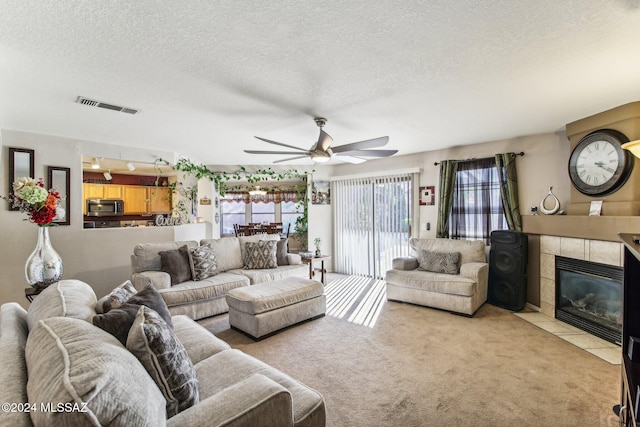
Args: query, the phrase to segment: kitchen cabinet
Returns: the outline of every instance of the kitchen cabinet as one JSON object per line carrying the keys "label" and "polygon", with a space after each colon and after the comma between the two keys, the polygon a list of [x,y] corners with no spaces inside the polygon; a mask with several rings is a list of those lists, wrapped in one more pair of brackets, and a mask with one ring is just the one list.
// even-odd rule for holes
{"label": "kitchen cabinet", "polygon": [[148,209],[148,213],[154,214],[161,213],[167,213],[172,210],[171,195],[171,189],[167,187],[151,187],[147,189],[148,191],[148,198],[149,202]]}
{"label": "kitchen cabinet", "polygon": [[86,199],[123,199],[123,185],[105,184],[83,183],[83,214],[86,215]]}
{"label": "kitchen cabinet", "polygon": [[103,185],[104,189],[104,194],[103,198],[110,199],[122,199],[123,197],[122,193],[123,193],[123,185],[105,184],[107,185]]}
{"label": "kitchen cabinet", "polygon": [[124,202],[124,215],[139,215],[163,213],[169,213],[172,209],[171,194],[171,189],[167,187],[156,187],[129,185],[103,184],[83,183],[83,214],[86,215],[86,199],[122,199]]}
{"label": "kitchen cabinet", "polygon": [[131,186],[125,185],[123,188],[124,212],[125,215],[139,215],[148,213],[147,208],[148,187],[140,186]]}

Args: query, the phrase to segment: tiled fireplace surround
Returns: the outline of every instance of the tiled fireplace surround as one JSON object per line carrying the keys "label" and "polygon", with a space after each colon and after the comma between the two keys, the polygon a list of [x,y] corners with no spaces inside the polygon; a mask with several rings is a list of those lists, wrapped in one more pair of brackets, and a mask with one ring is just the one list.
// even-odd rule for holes
{"label": "tiled fireplace surround", "polygon": [[623,266],[624,247],[621,243],[606,241],[577,238],[542,235],[540,239],[540,312],[527,312],[515,313],[520,317],[573,344],[613,364],[620,364],[620,347],[617,346],[563,322],[555,319],[555,256],[559,255],[565,257],[617,266]]}
{"label": "tiled fireplace surround", "polygon": [[624,248],[622,243],[594,240],[542,235],[540,239],[540,306],[541,312],[555,319],[555,256],[559,255],[565,257],[622,267],[623,263]]}

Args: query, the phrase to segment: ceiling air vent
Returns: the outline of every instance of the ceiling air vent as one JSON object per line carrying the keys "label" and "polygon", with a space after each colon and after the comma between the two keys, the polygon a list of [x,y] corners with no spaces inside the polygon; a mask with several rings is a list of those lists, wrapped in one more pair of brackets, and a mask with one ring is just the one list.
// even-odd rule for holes
{"label": "ceiling air vent", "polygon": [[84,105],[107,109],[115,111],[118,111],[129,114],[138,114],[139,110],[121,106],[110,104],[103,102],[86,98],[79,96],[75,102]]}

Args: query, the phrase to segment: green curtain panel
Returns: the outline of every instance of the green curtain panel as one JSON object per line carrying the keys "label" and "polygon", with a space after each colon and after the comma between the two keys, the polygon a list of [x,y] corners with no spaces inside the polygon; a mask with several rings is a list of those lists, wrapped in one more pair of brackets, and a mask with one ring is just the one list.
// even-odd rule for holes
{"label": "green curtain panel", "polygon": [[500,181],[500,187],[505,216],[510,230],[518,231],[522,231],[522,225],[521,216],[519,208],[516,166],[515,153],[504,153],[495,155],[496,166],[498,170],[498,174]]}
{"label": "green curtain panel", "polygon": [[458,161],[454,160],[445,160],[440,163],[439,192],[438,218],[437,220],[436,237],[441,238],[445,238],[449,237],[449,219],[453,198],[453,194],[456,178]]}

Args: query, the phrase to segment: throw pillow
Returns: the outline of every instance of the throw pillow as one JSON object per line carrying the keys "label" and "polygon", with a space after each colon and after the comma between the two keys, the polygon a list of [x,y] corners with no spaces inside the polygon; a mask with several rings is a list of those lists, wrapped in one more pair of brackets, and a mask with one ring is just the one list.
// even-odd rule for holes
{"label": "throw pillow", "polygon": [[300,255],[296,254],[288,254],[287,256],[287,260],[289,265],[298,265],[302,264],[302,258]]}
{"label": "throw pillow", "polygon": [[244,269],[261,269],[276,268],[278,267],[276,255],[277,241],[271,240],[261,240],[263,241],[251,242],[247,242],[245,245],[245,250],[246,256]]}
{"label": "throw pillow", "polygon": [[218,274],[217,267],[216,257],[211,244],[205,244],[198,247],[190,249],[190,254],[189,258],[192,278],[195,282]]}
{"label": "throw pillow", "polygon": [[287,254],[288,246],[288,238],[285,238],[278,241],[277,240],[276,257],[278,266],[287,265],[289,264],[287,257],[288,253]]}
{"label": "throw pillow", "polygon": [[421,250],[418,259],[420,269],[433,272],[449,274],[459,274],[459,266],[461,255],[459,252],[447,253],[436,252]]}
{"label": "throw pillow", "polygon": [[171,278],[171,286],[175,285],[192,279],[190,262],[189,261],[189,248],[185,245],[177,249],[166,251],[160,251],[159,253],[161,260],[161,270],[169,274]]}
{"label": "throw pillow", "polygon": [[97,302],[95,307],[96,313],[103,314],[112,309],[119,307],[137,292],[130,280],[127,280]]}
{"label": "throw pillow", "polygon": [[130,298],[118,308],[112,309],[107,313],[94,316],[93,320],[93,324],[115,336],[123,345],[126,345],[127,337],[140,306],[147,306],[160,314],[167,324],[173,327],[171,316],[165,303],[162,297],[151,285],[147,285],[143,290],[134,295]]}
{"label": "throw pillow", "polygon": [[149,374],[154,380],[164,396],[166,401],[167,419],[199,402],[198,382],[195,369],[184,347],[167,324],[158,313],[147,307],[141,306],[137,313],[126,343],[126,348],[137,357]]}

